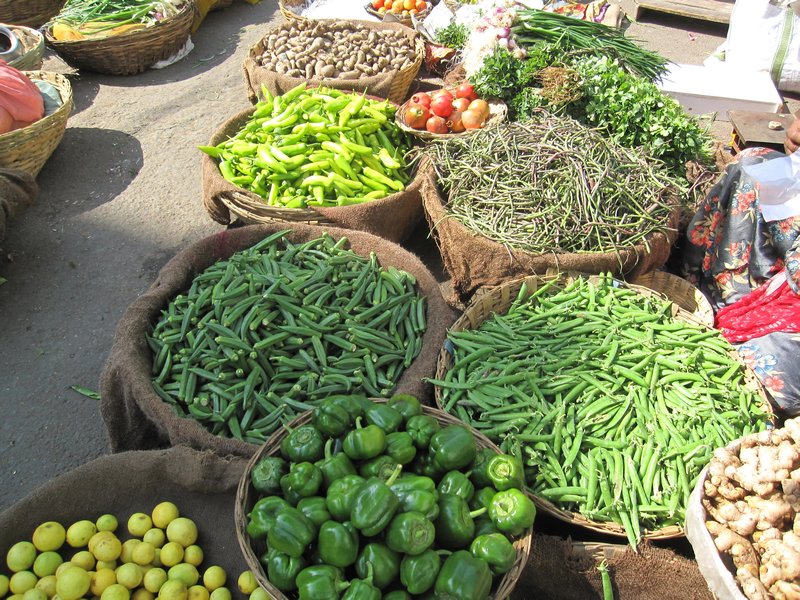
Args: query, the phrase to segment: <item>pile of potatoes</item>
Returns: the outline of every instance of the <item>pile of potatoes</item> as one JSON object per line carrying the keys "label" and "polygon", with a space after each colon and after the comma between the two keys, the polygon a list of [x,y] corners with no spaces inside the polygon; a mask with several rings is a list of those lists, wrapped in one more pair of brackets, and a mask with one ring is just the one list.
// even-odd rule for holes
{"label": "pile of potatoes", "polygon": [[346,22],[325,23],[309,20],[303,20],[284,24],[276,29],[262,40],[263,53],[255,59],[264,68],[294,77],[341,79],[356,79],[402,69],[412,64],[416,56],[414,42],[408,35],[398,30],[376,30]]}

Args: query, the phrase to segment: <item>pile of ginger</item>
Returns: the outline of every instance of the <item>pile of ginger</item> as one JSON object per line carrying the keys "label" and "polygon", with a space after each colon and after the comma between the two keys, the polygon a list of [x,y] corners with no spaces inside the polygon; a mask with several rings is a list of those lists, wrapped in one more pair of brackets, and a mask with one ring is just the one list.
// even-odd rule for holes
{"label": "pile of ginger", "polygon": [[730,556],[736,570],[736,577],[745,595],[752,600],[800,600],[800,419],[788,420],[783,428],[765,431],[743,438],[739,452],[723,448],[716,450],[710,464],[705,482],[703,504],[710,519],[706,524],[718,550]]}

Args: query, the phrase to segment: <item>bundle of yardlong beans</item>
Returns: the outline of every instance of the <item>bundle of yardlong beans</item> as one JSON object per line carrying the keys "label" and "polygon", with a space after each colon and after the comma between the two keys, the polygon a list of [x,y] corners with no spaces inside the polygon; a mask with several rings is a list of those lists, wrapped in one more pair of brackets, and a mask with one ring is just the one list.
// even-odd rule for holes
{"label": "bundle of yardlong beans", "polygon": [[689,495],[702,468],[709,462],[714,450],[748,433],[764,429],[768,421],[763,398],[744,384],[744,368],[729,354],[731,347],[717,331],[672,318],[671,303],[616,285],[609,276],[595,284],[582,277],[567,285],[559,279],[529,294],[524,286],[506,314],[494,314],[474,330],[452,331],[447,338],[452,345],[453,364],[443,380],[432,380],[440,388],[443,407],[509,450],[519,452],[528,468],[528,485],[536,495],[595,521],[613,521],[623,526],[632,545],[637,545],[643,527],[652,530],[683,522]]}
{"label": "bundle of yardlong beans", "polygon": [[595,130],[585,127],[573,119],[538,110],[530,120],[487,129],[471,136],[435,141],[428,148],[447,199],[447,212],[469,229],[511,248],[537,253],[566,253],[611,252],[646,241],[652,233],[666,231],[676,198],[678,184],[656,161],[635,150],[623,148]]}

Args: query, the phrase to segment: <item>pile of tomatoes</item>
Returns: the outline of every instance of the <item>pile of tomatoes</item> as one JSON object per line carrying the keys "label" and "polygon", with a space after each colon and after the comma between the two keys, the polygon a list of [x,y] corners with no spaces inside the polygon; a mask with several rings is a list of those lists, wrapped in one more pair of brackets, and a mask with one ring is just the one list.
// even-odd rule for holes
{"label": "pile of tomatoes", "polygon": [[429,93],[420,92],[413,95],[403,108],[403,121],[411,128],[440,134],[449,133],[460,133],[466,130],[478,129],[483,127],[490,114],[490,106],[485,100],[479,99],[472,85],[467,82],[461,84],[453,90],[442,89]]}
{"label": "pile of tomatoes", "polygon": [[430,3],[425,0],[371,0],[371,7],[380,14],[390,12],[404,17],[408,17],[412,14],[418,14],[427,11]]}

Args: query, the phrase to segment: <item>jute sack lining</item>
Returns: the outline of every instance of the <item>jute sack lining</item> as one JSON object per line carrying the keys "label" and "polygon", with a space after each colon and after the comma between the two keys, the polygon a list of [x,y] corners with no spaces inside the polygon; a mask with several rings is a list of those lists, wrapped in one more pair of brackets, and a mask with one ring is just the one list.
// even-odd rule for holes
{"label": "jute sack lining", "polygon": [[38,194],[38,187],[33,176],[25,171],[17,169],[0,169],[0,243],[4,239],[9,221],[20,214],[23,210],[36,201]]}
{"label": "jute sack lining", "polygon": [[369,234],[337,228],[300,225],[273,224],[248,226],[220,233],[200,240],[179,253],[164,266],[151,287],[130,306],[119,322],[110,354],[101,377],[101,413],[107,428],[112,451],[144,449],[183,444],[197,449],[210,449],[222,455],[251,456],[259,447],[238,440],[214,436],[199,423],[191,418],[181,418],[153,390],[151,380],[152,352],[146,341],[146,334],[151,331],[161,312],[176,295],[188,289],[194,277],[216,261],[227,258],[236,251],[247,248],[276,231],[292,229],[286,237],[295,243],[316,238],[326,231],[335,238],[347,237],[353,250],[360,255],[367,256],[374,250],[382,267],[393,266],[408,272],[416,278],[419,291],[425,296],[427,305],[427,326],[420,354],[400,378],[396,391],[412,394],[427,402],[432,400],[432,385],[422,382],[422,378],[433,375],[438,354],[455,315],[443,300],[434,276],[417,257],[395,244]]}
{"label": "jute sack lining", "polygon": [[[335,226],[364,231],[392,241],[401,242],[409,237],[423,216],[421,192],[421,184],[425,172],[419,171],[414,177],[405,190],[382,198],[355,205],[339,207],[313,207],[313,211]],[[266,205],[266,200],[229,182],[221,175],[216,160],[204,153],[202,159],[203,199],[204,205],[211,218],[222,224],[229,224],[232,220],[231,212],[221,198],[234,202],[231,195],[235,192],[250,199],[254,202]],[[251,107],[243,110],[223,124],[210,140],[209,145],[216,146],[237,133],[255,110]],[[284,209],[280,212],[285,214],[292,209]]]}
{"label": "jute sack lining", "polygon": [[195,520],[199,531],[198,543],[204,551],[203,567],[219,564],[227,571],[229,583],[247,568],[238,546],[233,518],[236,489],[247,462],[241,458],[223,458],[211,452],[200,452],[184,447],[176,447],[166,450],[133,452],[104,456],[87,463],[54,479],[38,488],[0,514],[0,551],[4,556],[10,546],[19,540],[29,540],[36,526],[46,521],[56,520],[66,527],[81,519],[93,520],[105,513],[113,514],[121,521],[117,534],[124,540],[131,536],[124,535],[127,518],[135,512],[150,512],[160,501],[173,501],[183,515]]}

